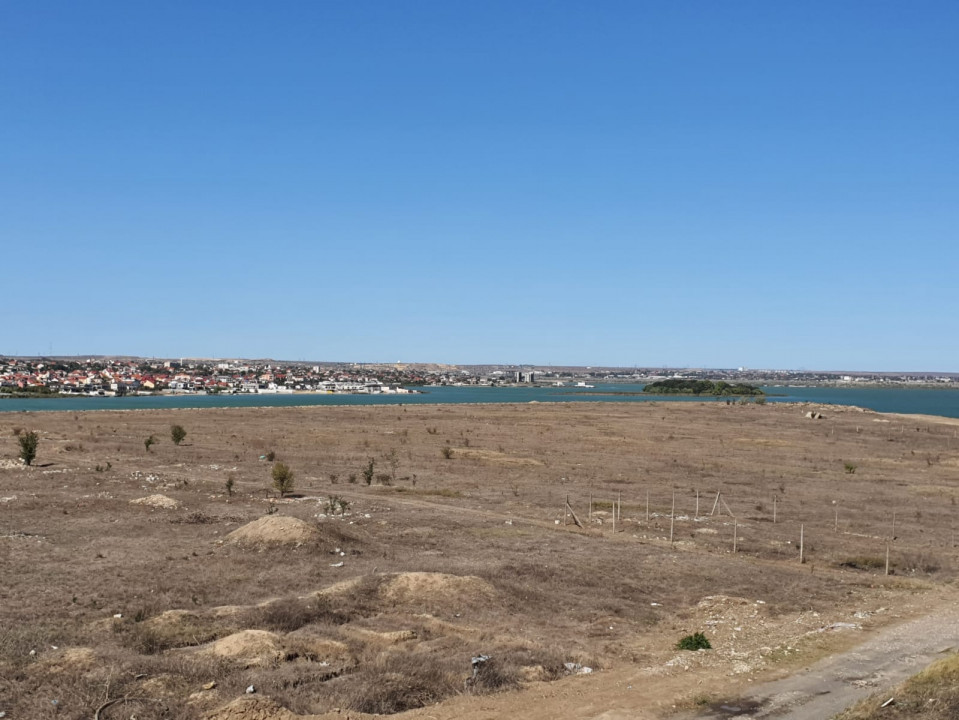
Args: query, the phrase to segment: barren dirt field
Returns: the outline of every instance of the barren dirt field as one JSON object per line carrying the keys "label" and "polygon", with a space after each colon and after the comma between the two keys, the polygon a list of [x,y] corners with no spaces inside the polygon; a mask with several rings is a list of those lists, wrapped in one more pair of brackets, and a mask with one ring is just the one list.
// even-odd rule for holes
{"label": "barren dirt field", "polygon": [[[834,407],[651,402],[503,405],[389,406],[0,414],[0,710],[6,718],[290,720],[303,716],[338,718],[398,713],[405,718],[658,718],[721,710],[724,700],[860,642],[883,627],[956,603],[959,429],[951,422]],[[296,473],[294,495],[280,498],[271,489],[271,457]],[[18,461],[18,434],[39,432],[38,456],[30,468]],[[713,647],[700,653],[675,649],[679,638],[700,631]],[[187,430],[180,446],[170,441],[172,423]]]}

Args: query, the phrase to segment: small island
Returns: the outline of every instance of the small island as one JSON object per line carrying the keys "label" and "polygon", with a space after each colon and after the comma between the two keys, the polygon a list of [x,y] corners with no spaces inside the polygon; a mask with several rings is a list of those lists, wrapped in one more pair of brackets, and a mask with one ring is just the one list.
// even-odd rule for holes
{"label": "small island", "polygon": [[724,381],[695,380],[691,379],[668,379],[647,384],[643,389],[643,393],[650,394],[670,395],[745,396],[761,396],[765,395],[764,391],[758,387],[742,383],[731,384]]}

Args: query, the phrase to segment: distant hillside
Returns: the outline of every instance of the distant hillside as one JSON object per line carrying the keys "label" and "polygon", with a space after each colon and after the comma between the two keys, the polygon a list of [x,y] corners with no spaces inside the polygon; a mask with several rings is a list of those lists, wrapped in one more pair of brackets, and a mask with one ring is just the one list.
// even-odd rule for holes
{"label": "distant hillside", "polygon": [[646,384],[642,392],[649,394],[678,395],[739,396],[760,396],[765,394],[759,387],[741,383],[731,384],[724,381],[718,381],[683,379],[668,379]]}

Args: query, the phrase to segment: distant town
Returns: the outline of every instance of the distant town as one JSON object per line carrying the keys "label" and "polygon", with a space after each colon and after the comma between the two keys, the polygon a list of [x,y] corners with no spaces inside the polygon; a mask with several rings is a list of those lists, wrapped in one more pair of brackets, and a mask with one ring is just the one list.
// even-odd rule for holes
{"label": "distant town", "polygon": [[498,365],[468,365],[289,362],[268,360],[152,359],[129,357],[0,357],[0,396],[111,396],[173,394],[254,394],[315,393],[348,394],[409,394],[424,386],[472,386],[505,387],[524,385],[592,387],[595,382],[643,383],[670,378],[707,379],[777,386],[912,386],[959,387],[959,373],[905,373],[732,369],[575,367]]}

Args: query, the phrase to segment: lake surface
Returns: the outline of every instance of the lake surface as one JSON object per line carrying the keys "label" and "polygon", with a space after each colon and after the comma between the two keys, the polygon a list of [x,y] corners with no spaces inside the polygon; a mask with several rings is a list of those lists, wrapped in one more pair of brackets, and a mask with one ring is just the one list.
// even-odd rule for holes
{"label": "lake surface", "polygon": [[[0,398],[0,412],[118,410],[191,408],[310,406],[315,405],[376,405],[551,402],[725,402],[721,399],[678,396],[642,396],[623,394],[642,391],[642,384],[597,384],[593,389],[544,387],[487,388],[483,387],[423,387],[424,394],[400,395],[341,395],[319,394],[269,395],[146,396],[113,398],[62,398],[28,399]],[[882,412],[938,415],[959,418],[959,389],[763,387],[769,395],[768,402],[804,402],[859,406]]]}

